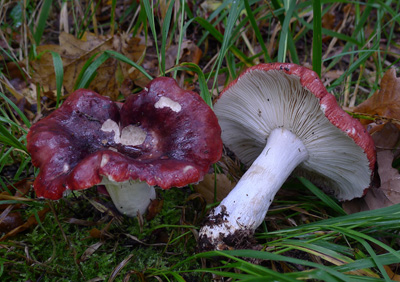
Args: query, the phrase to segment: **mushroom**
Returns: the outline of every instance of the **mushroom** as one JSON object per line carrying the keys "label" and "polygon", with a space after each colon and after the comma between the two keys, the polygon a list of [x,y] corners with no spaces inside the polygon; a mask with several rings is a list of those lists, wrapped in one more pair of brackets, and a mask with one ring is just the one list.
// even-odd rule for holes
{"label": "mushroom", "polygon": [[34,182],[34,187],[38,197],[58,200],[68,191],[85,189],[97,184],[105,185],[115,205],[120,212],[132,217],[136,216],[137,212],[144,213],[151,199],[155,198],[155,192],[152,186],[156,185],[164,189],[183,186],[200,181],[209,170],[211,164],[219,160],[222,150],[221,131],[216,117],[212,110],[201,98],[198,94],[180,88],[172,78],[161,77],[155,79],[140,93],[129,96],[121,108],[109,99],[89,90],[81,89],[71,94],[59,109],[32,126],[27,136],[28,146],[33,165],[40,168],[40,172]]}
{"label": "mushroom", "polygon": [[274,196],[292,172],[308,178],[327,192],[336,196],[338,200],[343,201],[363,196],[365,189],[369,187],[375,164],[375,149],[372,139],[358,120],[352,118],[339,107],[334,96],[327,91],[315,72],[294,64],[273,63],[257,65],[246,70],[221,93],[215,105],[214,109],[222,129],[222,141],[249,168],[229,195],[213,210],[209,214],[200,232],[199,246],[204,250],[212,249],[241,248],[234,242],[243,242],[243,238],[251,238],[255,230],[263,221]]}

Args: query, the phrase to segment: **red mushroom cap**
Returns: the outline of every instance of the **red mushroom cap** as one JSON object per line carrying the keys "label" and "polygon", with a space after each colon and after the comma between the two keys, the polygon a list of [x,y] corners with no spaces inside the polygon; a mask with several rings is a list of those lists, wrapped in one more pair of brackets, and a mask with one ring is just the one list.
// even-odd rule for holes
{"label": "red mushroom cap", "polygon": [[267,71],[274,70],[282,71],[287,74],[299,77],[301,84],[318,98],[322,109],[324,108],[325,115],[333,125],[340,129],[353,139],[355,143],[363,149],[368,158],[371,171],[374,171],[376,160],[375,146],[372,138],[360,122],[349,115],[338,105],[334,96],[328,92],[318,76],[315,72],[305,67],[300,66],[296,64],[286,63],[270,63],[266,64],[259,64],[253,67],[246,69],[237,79],[233,81],[221,92],[220,97],[232,86],[236,84],[242,77],[255,70]]}
{"label": "red mushroom cap", "polygon": [[[334,192],[340,200],[347,200],[355,196],[359,198],[363,194],[359,187],[357,193],[349,193],[345,195],[341,192],[340,184],[333,179],[325,177],[321,169],[328,163],[327,169],[332,176],[336,175],[342,178],[348,177],[338,171],[341,166],[350,175],[357,171],[355,163],[356,160],[344,161],[341,157],[347,155],[346,160],[351,158],[347,150],[357,150],[364,153],[360,158],[365,158],[361,165],[369,169],[363,176],[364,184],[369,180],[373,173],[376,160],[375,147],[371,137],[359,121],[353,118],[340,108],[334,96],[328,92],[315,72],[307,68],[295,64],[283,63],[258,64],[246,70],[221,93],[214,108],[222,128],[222,137],[225,144],[246,164],[250,165],[263,149],[272,128],[290,126],[286,129],[297,131],[310,152],[310,159],[302,163],[297,171],[299,174],[311,177],[319,184],[323,186],[335,186]],[[290,97],[303,97],[301,88],[311,94],[319,105],[319,109],[313,111],[319,115],[325,116],[333,130],[313,124],[309,129],[299,123],[311,125],[318,118],[313,113],[306,110],[301,99],[294,99]],[[332,143],[336,142],[336,136],[342,140],[338,148],[329,147],[336,145],[322,140],[330,139]],[[345,142],[350,145],[355,144],[357,148],[348,148]],[[303,138],[309,134],[313,135],[311,139]],[[318,153],[311,148],[322,148]],[[351,181],[346,180],[347,186],[351,186]],[[350,138],[341,138],[344,134]],[[331,164],[330,158],[335,159]],[[326,161],[319,161],[326,157]],[[289,94],[284,91],[294,92]],[[274,102],[280,102],[279,106]],[[318,159],[313,157],[318,155]],[[349,139],[349,142],[343,140]]]}
{"label": "red mushroom cap", "polygon": [[88,188],[101,182],[103,175],[116,182],[121,182],[133,179],[145,181],[150,185],[157,185],[165,189],[176,186],[181,187],[201,180],[208,171],[211,164],[219,160],[222,153],[221,131],[217,119],[212,110],[196,93],[181,89],[173,79],[162,77],[153,80],[142,92],[128,97],[121,109],[112,101],[89,90],[80,89],[71,94],[61,107],[48,116],[32,126],[27,136],[28,150],[31,154],[33,166],[40,167],[40,172],[34,183],[37,196],[55,200],[61,198],[66,190],[78,190]]}

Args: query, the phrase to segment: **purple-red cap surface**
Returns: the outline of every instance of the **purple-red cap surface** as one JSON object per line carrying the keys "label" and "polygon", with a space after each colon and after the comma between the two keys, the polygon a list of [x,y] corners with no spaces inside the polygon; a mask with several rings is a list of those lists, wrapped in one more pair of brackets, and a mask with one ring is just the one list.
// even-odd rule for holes
{"label": "purple-red cap surface", "polygon": [[219,160],[222,153],[221,131],[216,117],[212,110],[198,94],[180,88],[172,78],[155,78],[141,93],[129,96],[121,108],[109,99],[89,90],[81,89],[76,91],[69,96],[59,109],[32,126],[27,136],[28,147],[34,166],[39,167],[40,171],[34,183],[37,196],[55,200],[61,198],[65,191],[85,189],[97,184],[105,177],[117,182],[123,182],[131,179],[145,181],[150,185],[157,185],[164,189],[183,186],[200,181],[209,170],[211,164]]}

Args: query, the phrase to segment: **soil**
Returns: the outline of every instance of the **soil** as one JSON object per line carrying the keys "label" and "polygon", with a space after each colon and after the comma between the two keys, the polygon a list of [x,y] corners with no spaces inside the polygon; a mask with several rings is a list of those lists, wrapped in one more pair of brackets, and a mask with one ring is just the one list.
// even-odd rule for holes
{"label": "soil", "polygon": [[[200,235],[198,242],[199,250],[202,252],[214,250],[250,249],[256,250],[260,250],[263,246],[258,245],[253,235],[253,231],[246,229],[240,229],[242,230],[237,230],[231,234],[225,236],[221,233],[219,234],[218,245],[216,245],[205,235]],[[225,206],[221,206],[221,213],[215,215],[211,217],[210,216],[206,217],[202,225],[203,226],[211,226],[221,225],[227,222],[227,215]],[[209,213],[213,214],[213,210]]]}

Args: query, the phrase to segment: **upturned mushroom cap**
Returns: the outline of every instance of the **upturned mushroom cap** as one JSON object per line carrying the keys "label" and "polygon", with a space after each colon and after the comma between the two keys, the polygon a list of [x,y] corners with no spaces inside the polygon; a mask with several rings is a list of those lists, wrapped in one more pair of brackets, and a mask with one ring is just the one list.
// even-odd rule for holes
{"label": "upturned mushroom cap", "polygon": [[34,166],[39,167],[40,172],[35,181],[34,186],[37,196],[55,200],[60,199],[67,190],[76,190],[85,189],[101,182],[103,176],[117,182],[123,182],[131,179],[145,181],[150,185],[157,185],[165,189],[175,186],[180,187],[200,181],[208,171],[211,164],[219,160],[222,152],[222,142],[220,136],[220,129],[216,117],[211,109],[196,93],[181,89],[172,78],[161,77],[153,80],[142,92],[128,97],[121,109],[114,102],[89,90],[81,89],[72,93],[59,109],[32,126],[27,136],[28,150],[31,154]]}
{"label": "upturned mushroom cap", "polygon": [[365,189],[369,186],[375,163],[375,148],[372,139],[360,122],[352,118],[338,106],[334,96],[327,91],[315,72],[306,68],[294,64],[276,63],[257,65],[246,70],[222,92],[214,108],[222,129],[222,137],[224,144],[238,156],[245,164],[250,165],[260,154],[264,148],[272,129],[284,128],[295,134],[303,143],[309,153],[308,159],[301,163],[296,172],[301,175],[305,175],[329,192],[333,193],[340,200],[349,200],[363,195]]}

